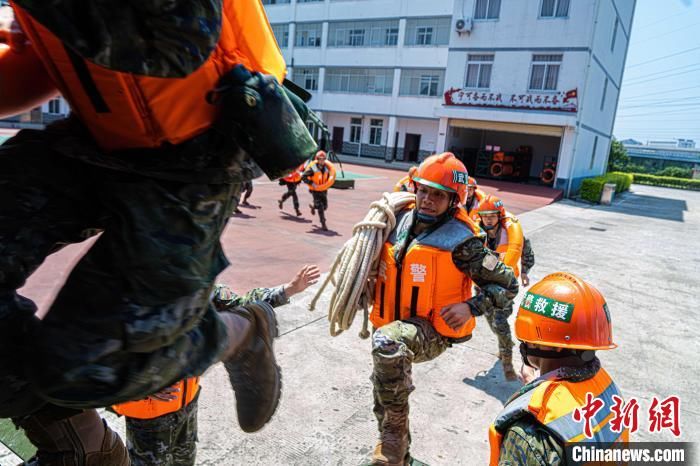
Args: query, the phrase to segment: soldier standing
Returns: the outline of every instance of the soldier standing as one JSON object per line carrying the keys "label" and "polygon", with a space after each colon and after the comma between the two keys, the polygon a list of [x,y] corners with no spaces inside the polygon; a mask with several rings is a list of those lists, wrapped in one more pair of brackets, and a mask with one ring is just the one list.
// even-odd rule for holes
{"label": "soldier standing", "polygon": [[[506,307],[517,294],[518,284],[512,270],[499,262],[495,255],[485,248],[483,232],[468,216],[462,206],[466,192],[467,172],[463,164],[451,153],[429,156],[419,167],[413,177],[416,191],[416,205],[397,214],[397,225],[382,248],[374,301],[370,317],[375,330],[372,339],[374,411],[377,419],[380,437],[372,458],[371,465],[402,466],[409,460],[409,395],[414,389],[411,373],[412,364],[435,359],[452,345],[469,340],[475,323],[474,316],[490,312],[493,307]],[[481,293],[472,297],[472,282],[479,286]]]}

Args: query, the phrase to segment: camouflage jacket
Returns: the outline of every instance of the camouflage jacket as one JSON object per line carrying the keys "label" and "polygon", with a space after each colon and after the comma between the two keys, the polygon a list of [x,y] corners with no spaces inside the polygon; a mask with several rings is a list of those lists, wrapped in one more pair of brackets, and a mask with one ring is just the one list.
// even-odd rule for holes
{"label": "camouflage jacket", "polygon": [[[524,417],[513,423],[504,434],[498,465],[503,466],[566,466],[567,464],[563,443],[542,425],[536,422],[532,418]],[[586,380],[594,376],[600,368],[600,362],[596,357],[594,360],[582,367],[563,367],[558,370],[557,378],[565,380],[578,381]],[[511,400],[530,388],[530,383],[514,394]]]}
{"label": "camouflage jacket", "polygon": [[242,296],[235,293],[226,285],[221,284],[217,284],[212,295],[212,301],[218,311],[237,307],[255,301],[262,301],[267,303],[274,307],[285,305],[289,302],[283,286],[271,288],[254,288]]}
{"label": "camouflage jacket", "polygon": [[[493,252],[489,251],[484,245],[485,239],[485,233],[480,229],[473,237],[467,239],[453,250],[452,255],[453,262],[458,269],[471,278],[480,291],[479,293],[467,301],[473,315],[478,316],[493,309],[499,309],[506,308],[517,295],[519,288],[518,282],[511,268],[504,265]],[[412,233],[407,235],[397,235],[396,248],[404,249],[415,237]],[[437,228],[439,224],[432,227]]]}
{"label": "camouflage jacket", "polygon": [[535,258],[531,243],[528,238],[524,238],[523,249],[521,255],[521,265],[522,273],[528,274],[532,268],[535,264]]}
{"label": "camouflage jacket", "polygon": [[84,58],[104,67],[117,71],[157,77],[183,77],[193,72],[206,61],[218,42],[220,34],[223,9],[221,0],[111,0],[99,1],[53,0],[15,0],[17,4],[60,39],[63,43]]}

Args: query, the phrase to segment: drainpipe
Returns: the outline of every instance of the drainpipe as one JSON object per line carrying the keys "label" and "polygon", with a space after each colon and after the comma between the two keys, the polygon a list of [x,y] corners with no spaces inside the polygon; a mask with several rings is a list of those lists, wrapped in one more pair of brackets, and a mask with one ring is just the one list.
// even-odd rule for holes
{"label": "drainpipe", "polygon": [[579,115],[576,126],[576,134],[574,140],[574,144],[569,171],[565,198],[570,198],[573,173],[578,139],[580,128],[580,121],[583,114],[583,104],[586,93],[586,89],[588,82],[588,78],[590,70],[594,45],[594,37],[598,22],[601,0],[597,0],[595,11],[594,21],[589,41],[590,51],[585,76],[586,78],[584,82],[582,96],[585,96],[581,100],[578,111],[578,115]]}

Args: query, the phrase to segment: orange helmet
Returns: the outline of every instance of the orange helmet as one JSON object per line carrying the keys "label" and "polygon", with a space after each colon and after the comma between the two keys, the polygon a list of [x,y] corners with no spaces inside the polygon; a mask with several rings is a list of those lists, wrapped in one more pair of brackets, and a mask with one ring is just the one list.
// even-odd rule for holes
{"label": "orange helmet", "polygon": [[477,187],[477,183],[476,179],[470,176],[468,178],[468,182],[467,186],[476,188]]}
{"label": "orange helmet", "polygon": [[547,276],[530,288],[521,302],[515,322],[515,334],[520,341],[551,347],[567,348],[573,350],[606,350],[618,347],[612,340],[612,328],[610,314],[604,298],[598,290],[575,275],[564,272],[557,272]]}
{"label": "orange helmet", "polygon": [[327,156],[326,152],[322,150],[319,150],[315,155],[314,160],[318,160],[318,158],[322,156],[322,157],[326,158]]}
{"label": "orange helmet", "polygon": [[466,166],[450,152],[446,152],[438,155],[432,155],[424,160],[417,169],[412,178],[417,183],[421,184],[452,193],[456,194],[459,202],[463,204],[466,200],[468,177]]}
{"label": "orange helmet", "polygon": [[506,212],[502,202],[499,198],[493,195],[487,195],[479,204],[477,212],[480,215],[491,214],[495,213],[499,214],[499,218],[503,218],[506,216]]}

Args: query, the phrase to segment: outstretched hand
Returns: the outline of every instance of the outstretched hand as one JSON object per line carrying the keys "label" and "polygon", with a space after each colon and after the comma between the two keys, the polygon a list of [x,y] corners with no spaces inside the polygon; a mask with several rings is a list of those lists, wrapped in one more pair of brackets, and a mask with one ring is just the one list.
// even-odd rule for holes
{"label": "outstretched hand", "polygon": [[304,265],[297,273],[295,277],[284,287],[286,296],[288,298],[303,291],[313,284],[317,283],[320,277],[320,269],[315,265]]}
{"label": "outstretched hand", "polygon": [[177,399],[177,394],[180,390],[174,386],[170,386],[165,388],[160,391],[153,394],[147,397],[154,400],[168,402]]}

